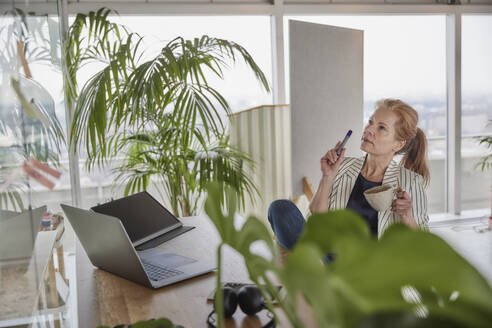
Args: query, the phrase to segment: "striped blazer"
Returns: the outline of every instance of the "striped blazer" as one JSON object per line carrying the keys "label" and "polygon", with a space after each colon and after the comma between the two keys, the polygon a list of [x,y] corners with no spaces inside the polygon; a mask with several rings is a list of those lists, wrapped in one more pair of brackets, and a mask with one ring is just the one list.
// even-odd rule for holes
{"label": "striped blazer", "polygon": [[[421,228],[426,229],[429,219],[427,212],[427,199],[424,187],[423,176],[401,166],[392,160],[384,175],[382,184],[389,184],[393,186],[400,186],[410,195],[412,202],[413,217]],[[329,210],[346,208],[351,193],[365,160],[365,156],[358,158],[344,158],[337,173],[329,198]],[[378,213],[378,238],[380,238],[386,229],[392,224],[399,221],[395,216],[396,215],[390,209]]]}

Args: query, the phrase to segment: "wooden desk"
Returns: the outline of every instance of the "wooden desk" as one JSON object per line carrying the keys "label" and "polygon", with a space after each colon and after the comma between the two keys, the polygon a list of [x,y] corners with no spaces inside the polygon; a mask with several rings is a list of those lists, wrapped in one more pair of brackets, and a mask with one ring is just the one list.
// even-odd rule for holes
{"label": "wooden desk", "polygon": [[[102,324],[112,326],[124,323],[133,323],[140,320],[147,320],[153,318],[167,317],[176,324],[180,324],[186,327],[206,327],[206,318],[212,308],[212,304],[206,301],[208,295],[214,289],[216,282],[216,273],[211,273],[156,290],[153,290],[93,267],[79,242],[76,247],[76,261],[79,327],[95,327]],[[192,225],[196,228],[176,238],[161,245],[161,248],[189,257],[206,261],[216,264],[216,249],[219,243],[219,237],[213,225],[207,217],[195,217],[183,218],[182,222],[186,225]],[[224,247],[222,256],[223,266],[222,281],[246,282],[250,281],[242,257],[229,247]],[[235,315],[236,322],[242,327],[258,327],[258,321],[254,318],[246,318],[238,308]],[[231,322],[229,326],[237,326]],[[263,323],[265,318],[260,318]]]}

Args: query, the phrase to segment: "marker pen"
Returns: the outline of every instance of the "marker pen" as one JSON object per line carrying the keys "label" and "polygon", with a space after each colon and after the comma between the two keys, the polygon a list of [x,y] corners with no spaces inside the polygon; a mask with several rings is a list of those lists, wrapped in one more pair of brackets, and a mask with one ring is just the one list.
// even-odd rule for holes
{"label": "marker pen", "polygon": [[340,154],[346,143],[350,137],[352,133],[352,130],[348,130],[348,131],[342,142],[338,148],[336,152],[337,156],[340,156]]}

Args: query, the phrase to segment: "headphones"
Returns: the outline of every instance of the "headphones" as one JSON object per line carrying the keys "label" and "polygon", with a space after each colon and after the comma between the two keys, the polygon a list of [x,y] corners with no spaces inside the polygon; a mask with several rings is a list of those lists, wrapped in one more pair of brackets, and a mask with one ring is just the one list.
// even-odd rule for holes
{"label": "headphones", "polygon": [[[230,287],[222,287],[224,302],[223,300],[224,314],[224,318],[230,318],[235,312],[238,305],[245,314],[249,315],[253,315],[261,311],[266,308],[263,296],[257,286],[253,285],[245,285],[240,288],[239,291]],[[215,312],[215,296],[214,298],[214,308],[207,318],[207,323],[209,328],[215,328],[215,319],[212,317]],[[262,328],[275,328],[275,323],[274,318],[270,311],[268,313],[270,318],[271,318],[269,322],[265,324]]]}

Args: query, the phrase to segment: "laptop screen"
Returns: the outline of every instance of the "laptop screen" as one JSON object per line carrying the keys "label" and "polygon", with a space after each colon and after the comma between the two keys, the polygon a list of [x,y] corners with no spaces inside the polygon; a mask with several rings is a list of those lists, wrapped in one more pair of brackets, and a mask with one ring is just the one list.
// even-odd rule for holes
{"label": "laptop screen", "polygon": [[121,220],[132,242],[144,241],[158,236],[160,231],[163,233],[181,225],[181,222],[148,193],[144,191],[136,194],[90,208],[96,212],[116,217]]}

